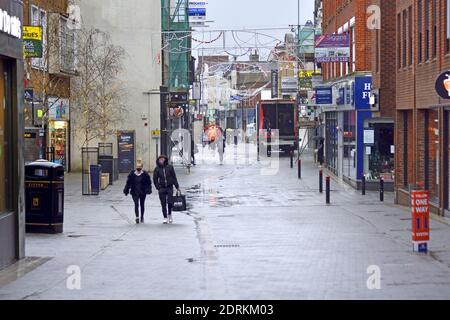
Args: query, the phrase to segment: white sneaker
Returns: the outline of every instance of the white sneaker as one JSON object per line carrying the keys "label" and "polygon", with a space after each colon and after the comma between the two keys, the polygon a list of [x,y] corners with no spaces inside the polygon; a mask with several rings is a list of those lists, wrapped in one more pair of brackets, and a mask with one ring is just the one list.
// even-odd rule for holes
{"label": "white sneaker", "polygon": [[163,224],[168,224],[168,220],[166,217],[163,221]]}
{"label": "white sneaker", "polygon": [[173,222],[173,220],[172,215],[169,215],[169,224],[172,224]]}

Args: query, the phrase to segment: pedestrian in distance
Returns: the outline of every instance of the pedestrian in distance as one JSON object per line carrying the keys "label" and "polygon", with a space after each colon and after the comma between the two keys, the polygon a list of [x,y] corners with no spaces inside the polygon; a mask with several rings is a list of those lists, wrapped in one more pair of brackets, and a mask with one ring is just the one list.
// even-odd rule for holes
{"label": "pedestrian in distance", "polygon": [[[135,208],[136,224],[144,223],[145,204],[146,196],[152,194],[152,184],[150,176],[143,168],[143,164],[142,160],[138,159],[136,165],[136,169],[131,171],[128,176],[127,181],[125,187],[123,191],[125,195],[131,194],[134,202]],[[139,218],[139,207],[140,209],[140,221]]]}
{"label": "pedestrian in distance", "polygon": [[164,155],[160,155],[157,160],[157,166],[153,174],[153,181],[156,189],[158,190],[164,219],[163,222],[165,224],[173,224],[172,209],[172,204],[170,200],[173,195],[173,190],[174,186],[179,193],[181,193],[175,170],[171,164],[170,166],[168,157]]}
{"label": "pedestrian in distance", "polygon": [[224,155],[226,144],[226,139],[225,132],[220,126],[217,130],[217,139],[216,137],[218,151],[219,155],[220,165],[223,165],[224,159]]}

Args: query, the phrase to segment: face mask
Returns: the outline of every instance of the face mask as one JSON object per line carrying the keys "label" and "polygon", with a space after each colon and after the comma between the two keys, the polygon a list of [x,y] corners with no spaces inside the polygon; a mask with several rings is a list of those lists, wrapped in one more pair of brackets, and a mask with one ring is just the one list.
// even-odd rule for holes
{"label": "face mask", "polygon": [[140,172],[142,171],[142,168],[137,168],[137,171]]}
{"label": "face mask", "polygon": [[166,160],[159,160],[159,163],[162,167],[164,165],[165,161]]}

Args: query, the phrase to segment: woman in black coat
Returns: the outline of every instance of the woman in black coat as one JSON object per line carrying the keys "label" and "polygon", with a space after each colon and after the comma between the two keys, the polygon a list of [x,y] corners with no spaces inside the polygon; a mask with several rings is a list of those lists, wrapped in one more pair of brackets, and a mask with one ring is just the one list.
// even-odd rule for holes
{"label": "woman in black coat", "polygon": [[141,160],[138,160],[136,166],[136,170],[131,171],[127,179],[126,185],[123,192],[127,196],[131,193],[135,206],[136,223],[139,224],[139,203],[141,210],[141,215],[140,222],[144,224],[144,220],[145,204],[146,196],[152,193],[152,184],[150,176],[147,172],[143,170],[143,165]]}
{"label": "woman in black coat", "polygon": [[167,156],[162,155],[157,158],[157,165],[155,170],[153,174],[153,181],[157,190],[158,190],[160,200],[164,219],[163,223],[165,224],[169,223],[169,224],[173,223],[172,212],[172,205],[169,200],[172,195],[173,197],[173,188],[175,187],[179,193],[180,188],[174,168],[169,164],[169,160]]}

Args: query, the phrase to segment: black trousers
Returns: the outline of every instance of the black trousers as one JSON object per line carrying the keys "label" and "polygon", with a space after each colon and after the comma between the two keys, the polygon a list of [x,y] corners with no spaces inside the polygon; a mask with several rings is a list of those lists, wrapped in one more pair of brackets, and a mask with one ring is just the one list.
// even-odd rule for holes
{"label": "black trousers", "polygon": [[173,195],[173,188],[165,188],[159,190],[159,196],[161,204],[162,210],[162,211],[164,218],[168,218],[169,217],[167,216],[172,214],[172,204],[170,204],[169,199],[169,197]]}
{"label": "black trousers", "polygon": [[135,214],[138,219],[139,217],[139,203],[140,205],[141,213],[141,217],[144,217],[145,209],[145,204],[146,196],[145,194],[143,195],[132,195],[135,206]]}

